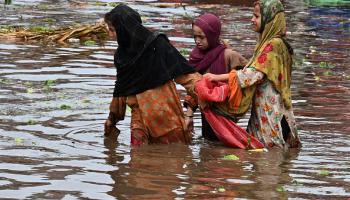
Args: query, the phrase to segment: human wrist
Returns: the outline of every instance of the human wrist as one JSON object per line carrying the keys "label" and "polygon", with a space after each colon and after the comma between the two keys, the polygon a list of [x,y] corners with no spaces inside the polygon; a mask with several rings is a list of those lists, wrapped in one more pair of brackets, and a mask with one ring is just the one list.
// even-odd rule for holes
{"label": "human wrist", "polygon": [[116,125],[117,121],[117,119],[116,115],[112,112],[110,112],[107,119],[108,120],[111,122],[111,125]]}

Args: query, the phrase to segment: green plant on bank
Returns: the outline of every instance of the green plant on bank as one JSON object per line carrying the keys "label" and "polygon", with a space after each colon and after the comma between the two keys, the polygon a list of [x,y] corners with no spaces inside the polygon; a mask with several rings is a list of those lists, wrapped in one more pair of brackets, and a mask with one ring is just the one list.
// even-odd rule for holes
{"label": "green plant on bank", "polygon": [[5,25],[4,26],[0,26],[0,33],[8,33],[12,32],[16,30],[16,27],[15,26]]}
{"label": "green plant on bank", "polygon": [[[25,41],[35,41],[50,42],[65,43],[69,41],[69,39],[78,39],[81,41],[93,41],[102,42],[107,39],[107,35],[106,28],[104,24],[99,22],[93,25],[78,25],[74,26],[57,28],[53,29],[49,27],[45,26],[33,26],[28,28],[19,26],[0,26],[0,39],[3,37],[7,39],[10,38],[16,38],[21,39]],[[92,45],[92,42],[87,42],[86,45]]]}
{"label": "green plant on bank", "polygon": [[29,29],[31,32],[38,33],[52,33],[56,32],[52,29],[48,27],[42,26],[31,26],[33,27],[29,27]]}
{"label": "green plant on bank", "polygon": [[4,4],[7,5],[8,5],[12,4],[12,0],[5,0]]}

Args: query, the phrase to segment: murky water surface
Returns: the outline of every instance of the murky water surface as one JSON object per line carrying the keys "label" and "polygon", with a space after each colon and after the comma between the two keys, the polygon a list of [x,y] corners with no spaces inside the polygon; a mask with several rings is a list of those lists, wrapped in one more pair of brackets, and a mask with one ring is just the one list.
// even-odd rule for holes
{"label": "murky water surface", "polygon": [[[112,95],[114,80],[113,53],[117,46],[116,41],[109,41],[102,45],[85,46],[78,43],[63,45],[43,45],[39,43],[26,43],[4,39],[0,41],[0,199],[209,199],[213,198],[232,199],[350,199],[350,91],[350,58],[350,7],[322,7],[300,1],[286,2],[288,21],[289,38],[296,51],[296,63],[293,73],[293,102],[303,148],[286,152],[275,149],[262,153],[226,148],[219,144],[206,141],[200,137],[200,119],[196,112],[196,133],[193,145],[156,145],[130,148],[130,110],[125,120],[118,125],[122,132],[119,138],[103,138],[103,123],[107,116],[109,103]],[[196,16],[206,11],[211,11],[220,15],[223,21],[223,38],[228,39],[233,47],[247,57],[251,56],[256,35],[248,28],[252,9],[236,1],[189,1],[183,7],[164,1],[130,1],[130,5],[141,13],[146,26],[167,33],[175,45],[184,53],[193,47],[190,16]],[[11,6],[1,6],[0,25],[43,25],[59,26],[77,23],[93,23],[112,7],[102,5],[113,1],[81,1],[13,0]],[[220,158],[229,154],[234,154],[239,157],[239,161],[227,161]],[[246,126],[248,117],[239,124]]]}

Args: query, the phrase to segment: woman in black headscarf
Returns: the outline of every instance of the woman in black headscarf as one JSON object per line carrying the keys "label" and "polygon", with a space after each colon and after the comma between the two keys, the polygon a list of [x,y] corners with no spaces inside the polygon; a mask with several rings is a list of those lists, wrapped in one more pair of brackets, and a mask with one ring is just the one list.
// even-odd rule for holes
{"label": "woman in black headscarf", "polygon": [[184,115],[174,81],[184,86],[189,93],[194,95],[194,83],[202,78],[186,61],[186,60],[169,42],[168,38],[163,34],[153,33],[142,25],[141,17],[136,11],[124,4],[120,4],[105,15],[105,21],[107,25],[110,38],[117,38],[118,46],[114,56],[114,63],[117,69],[117,78],[111,103],[109,116],[105,123],[105,134],[107,135],[116,130],[115,124],[120,120],[124,119],[126,104],[132,109],[131,126],[131,143],[135,145],[146,143],[165,143],[178,142],[189,143],[191,140],[191,134],[187,129],[184,119]]}

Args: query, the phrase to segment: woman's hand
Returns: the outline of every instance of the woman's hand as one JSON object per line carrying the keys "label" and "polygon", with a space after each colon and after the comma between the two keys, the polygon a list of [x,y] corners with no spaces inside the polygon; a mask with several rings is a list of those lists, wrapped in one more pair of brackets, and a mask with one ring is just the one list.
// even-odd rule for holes
{"label": "woman's hand", "polygon": [[120,131],[115,125],[115,123],[113,123],[113,119],[110,119],[110,117],[105,121],[104,126],[104,135],[107,136],[112,136],[117,137],[119,135]]}

